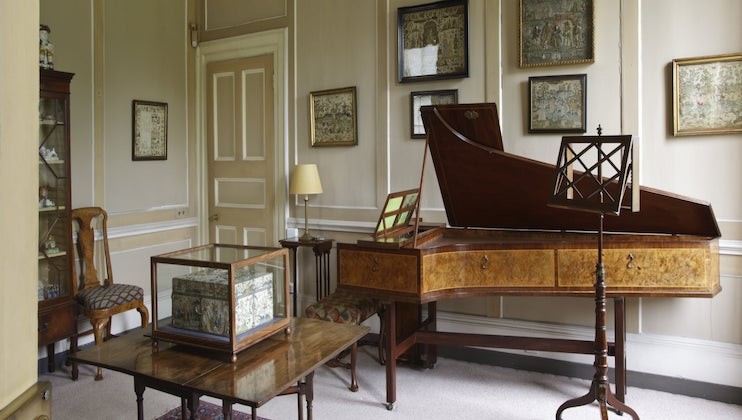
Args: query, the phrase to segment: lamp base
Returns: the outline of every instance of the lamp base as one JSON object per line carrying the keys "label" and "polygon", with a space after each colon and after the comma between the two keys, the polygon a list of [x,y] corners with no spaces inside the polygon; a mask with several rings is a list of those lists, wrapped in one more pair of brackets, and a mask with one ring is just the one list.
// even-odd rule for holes
{"label": "lamp base", "polygon": [[308,230],[306,230],[303,235],[299,238],[299,241],[303,242],[307,242],[312,241],[315,239],[313,235],[310,234]]}

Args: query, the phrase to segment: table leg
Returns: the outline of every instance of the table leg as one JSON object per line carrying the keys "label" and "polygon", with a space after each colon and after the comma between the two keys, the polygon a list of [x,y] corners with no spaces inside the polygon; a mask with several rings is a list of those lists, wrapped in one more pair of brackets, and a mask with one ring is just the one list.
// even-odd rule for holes
{"label": "table leg", "polygon": [[187,398],[183,397],[181,397],[181,419],[185,419],[188,418],[188,407]]}
{"label": "table leg", "polygon": [[293,305],[293,310],[294,316],[298,316],[297,299],[297,277],[298,279],[297,270],[297,256],[298,248],[291,248],[293,259],[292,273]]}
{"label": "table leg", "polygon": [[134,388],[136,396],[137,408],[137,420],[144,420],[143,407],[143,393],[145,389],[145,385],[139,378],[135,376],[134,379]]}
{"label": "table leg", "polygon": [[200,403],[200,395],[195,393],[190,396],[188,403],[189,401],[190,419],[192,420],[196,420],[197,418],[197,414]]}
{"label": "table leg", "polygon": [[[305,387],[307,410],[307,420],[312,420],[313,418],[312,412],[313,404],[313,380],[314,372],[310,372],[305,379]],[[300,415],[299,420],[302,420],[301,411],[299,411]]]}
{"label": "table leg", "polygon": [[[222,408],[223,416],[224,420],[231,420],[232,418],[233,413],[232,408],[232,404],[230,401],[226,400],[222,400]],[[258,417],[253,416],[252,419],[256,419]]]}
{"label": "table leg", "polygon": [[55,372],[55,344],[53,341],[52,343],[47,345],[47,364],[48,372]]}
{"label": "table leg", "polygon": [[324,286],[324,296],[327,296],[330,292],[330,274],[329,270],[330,258],[330,250],[326,250],[328,251],[323,253],[322,258],[321,274],[323,278]]}
{"label": "table leg", "polygon": [[396,315],[395,302],[389,302],[384,304],[385,308],[384,314],[385,318],[385,336],[384,338],[386,346],[386,381],[387,401],[386,408],[392,411],[396,397],[396,366],[397,362],[396,322]]}
{"label": "table leg", "polygon": [[[70,350],[69,354],[73,355],[77,352],[78,348],[77,338],[77,331],[70,339]],[[77,380],[79,376],[78,363],[76,362],[71,362],[72,368],[71,376],[73,380]],[[69,362],[69,358],[67,361]]]}
{"label": "table leg", "polygon": [[315,270],[317,293],[317,302],[330,293],[330,274],[329,269],[331,248],[331,241],[329,247],[324,244],[319,244],[312,246],[315,257]]}
{"label": "table leg", "polygon": [[[427,310],[427,316],[428,320],[427,331],[437,331],[437,302],[433,301],[428,303]],[[430,369],[434,367],[437,362],[437,344],[428,344],[426,347],[426,367]]]}
{"label": "table leg", "polygon": [[315,257],[315,268],[316,290],[316,295],[317,301],[321,300],[324,295],[323,288],[323,284],[321,272],[321,266],[322,262],[321,255],[320,251],[315,247],[313,250]]}
{"label": "table leg", "polygon": [[303,405],[303,401],[302,396],[306,393],[305,388],[305,384],[300,380],[297,384],[296,390],[297,402],[297,411],[299,420],[303,420],[303,412],[304,410]]}

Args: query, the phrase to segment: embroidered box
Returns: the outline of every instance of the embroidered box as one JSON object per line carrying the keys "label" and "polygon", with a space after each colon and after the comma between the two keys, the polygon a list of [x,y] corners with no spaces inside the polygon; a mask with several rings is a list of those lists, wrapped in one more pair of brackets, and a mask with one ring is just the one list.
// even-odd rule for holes
{"label": "embroidered box", "polygon": [[[173,277],[172,312],[172,327],[229,337],[230,331],[229,279],[227,270],[223,269],[206,268],[192,273]],[[239,335],[269,322],[274,318],[273,276],[272,272],[258,272],[250,267],[245,267],[234,272],[235,320],[235,333]]]}

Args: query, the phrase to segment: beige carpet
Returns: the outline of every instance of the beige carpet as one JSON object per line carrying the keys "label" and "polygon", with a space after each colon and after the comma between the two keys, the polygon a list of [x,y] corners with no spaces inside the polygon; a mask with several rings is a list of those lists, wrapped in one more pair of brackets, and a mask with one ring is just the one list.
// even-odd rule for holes
{"label": "beige carpet", "polygon": [[[441,358],[433,370],[420,370],[402,366],[398,369],[397,400],[393,412],[385,409],[385,370],[374,360],[375,348],[364,347],[359,350],[359,392],[353,393],[347,389],[348,371],[322,367],[315,374],[314,418],[318,420],[449,419],[482,419],[531,420],[554,419],[556,410],[564,401],[586,393],[590,381],[482,365]],[[93,382],[95,371],[92,367],[82,365],[80,369],[80,379],[73,383],[65,371],[59,370],[53,374],[40,375],[40,380],[50,380],[53,384],[53,416],[54,420],[81,419],[137,419],[132,377],[106,370],[104,381]],[[742,406],[629,387],[627,402],[643,420],[742,419]],[[148,388],[144,394],[144,417],[151,420],[180,405],[179,399]],[[296,396],[281,396],[274,399],[258,410],[258,415],[273,420],[296,419]],[[563,420],[599,419],[600,415],[596,405],[565,410]],[[627,415],[619,416],[611,412],[610,419],[630,419]],[[236,404],[235,409],[250,413],[249,409]],[[219,402],[206,397],[206,401]]]}

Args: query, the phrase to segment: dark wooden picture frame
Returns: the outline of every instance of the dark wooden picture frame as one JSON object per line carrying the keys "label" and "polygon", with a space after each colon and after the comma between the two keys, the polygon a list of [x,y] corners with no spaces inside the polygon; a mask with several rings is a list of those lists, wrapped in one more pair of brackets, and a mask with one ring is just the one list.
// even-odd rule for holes
{"label": "dark wooden picture frame", "polygon": [[351,146],[358,144],[357,123],[356,86],[343,88],[310,92],[310,139],[312,147]]}
{"label": "dark wooden picture frame", "polygon": [[558,2],[551,0],[520,0],[519,15],[519,67],[530,67],[589,63],[593,63],[595,58],[594,49],[594,0],[576,0],[569,2]]}
{"label": "dark wooden picture frame", "polygon": [[586,133],[586,120],[587,74],[575,74],[573,75],[545,76],[541,77],[528,77],[528,133]]}
{"label": "dark wooden picture frame", "polygon": [[414,6],[398,8],[398,82],[403,83],[428,80],[469,77],[468,54],[468,0],[445,0],[437,2]]}
{"label": "dark wooden picture frame", "polygon": [[424,139],[426,135],[421,116],[420,107],[426,105],[431,105],[454,104],[458,103],[458,89],[449,89],[447,90],[435,90],[410,92],[410,124],[411,138],[416,139]]}
{"label": "dark wooden picture frame", "polygon": [[153,160],[167,160],[167,155],[168,107],[168,103],[137,100],[132,100],[132,161]]}
{"label": "dark wooden picture frame", "polygon": [[742,53],[676,59],[672,60],[673,100],[673,136],[725,134],[742,133],[742,103],[740,99],[739,87],[742,83]]}

